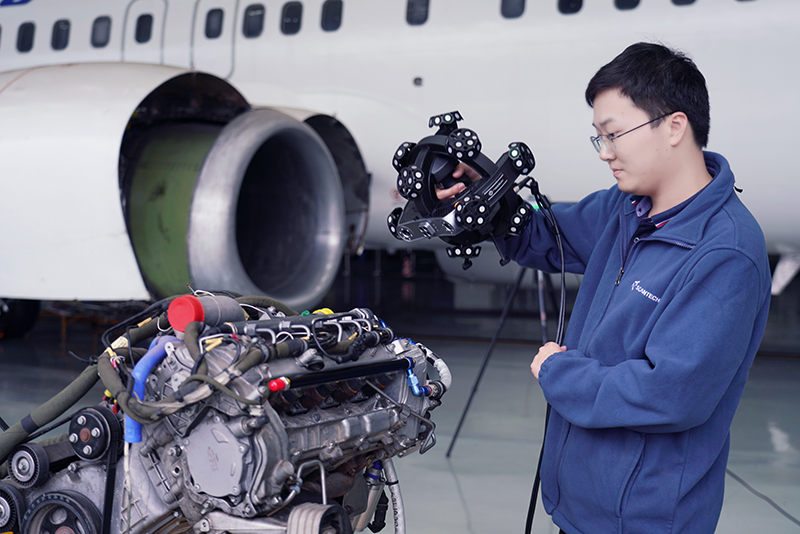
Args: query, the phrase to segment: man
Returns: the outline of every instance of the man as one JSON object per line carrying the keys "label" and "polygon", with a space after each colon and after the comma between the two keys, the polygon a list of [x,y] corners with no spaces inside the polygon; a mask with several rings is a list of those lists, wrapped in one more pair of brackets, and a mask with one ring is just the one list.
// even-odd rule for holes
{"label": "man", "polygon": [[[735,194],[733,172],[722,155],[702,151],[708,140],[709,108],[705,79],[690,59],[659,44],[639,43],[631,46],[597,72],[585,90],[597,135],[591,139],[601,159],[609,165],[617,185],[595,193],[576,204],[553,206],[563,236],[567,269],[584,275],[563,345],[546,343],[530,365],[552,410],[546,434],[541,476],[543,504],[557,525],[567,534],[626,533],[713,533],[721,511],[731,423],[765,327],[769,303],[770,277],[764,238],[757,223]],[[540,216],[519,236],[500,244],[519,264],[552,272],[558,270],[560,260],[553,234]]]}

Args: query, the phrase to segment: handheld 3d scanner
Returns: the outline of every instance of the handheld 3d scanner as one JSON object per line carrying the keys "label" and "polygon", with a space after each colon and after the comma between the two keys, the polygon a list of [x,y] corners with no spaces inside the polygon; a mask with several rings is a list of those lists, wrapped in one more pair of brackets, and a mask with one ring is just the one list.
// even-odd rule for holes
{"label": "handheld 3d scanner", "polygon": [[[464,259],[464,270],[471,266],[470,258],[479,256],[480,248],[474,245],[487,239],[519,234],[531,219],[532,208],[516,194],[522,187],[536,184],[528,175],[535,167],[535,158],[526,144],[519,142],[510,143],[508,150],[495,163],[482,153],[480,140],[475,132],[466,128],[458,128],[458,121],[463,120],[458,110],[431,117],[428,127],[438,127],[438,132],[415,143],[404,142],[394,153],[393,166],[398,171],[397,190],[408,201],[404,208],[396,208],[387,219],[389,230],[395,238],[409,242],[425,238],[437,237],[454,246],[447,248],[448,256]],[[461,161],[473,169],[482,177],[474,182],[465,177],[460,179],[468,186],[453,198],[437,199],[436,187],[448,188],[456,184],[453,172]],[[522,181],[515,182],[520,176],[526,176]]]}

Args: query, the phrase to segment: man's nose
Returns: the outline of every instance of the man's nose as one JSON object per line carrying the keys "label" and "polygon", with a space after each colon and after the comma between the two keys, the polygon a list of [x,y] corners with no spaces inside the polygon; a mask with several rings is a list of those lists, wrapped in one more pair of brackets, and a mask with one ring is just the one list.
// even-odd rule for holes
{"label": "man's nose", "polygon": [[608,149],[603,143],[599,152],[599,156],[602,161],[609,161],[615,159],[615,151]]}

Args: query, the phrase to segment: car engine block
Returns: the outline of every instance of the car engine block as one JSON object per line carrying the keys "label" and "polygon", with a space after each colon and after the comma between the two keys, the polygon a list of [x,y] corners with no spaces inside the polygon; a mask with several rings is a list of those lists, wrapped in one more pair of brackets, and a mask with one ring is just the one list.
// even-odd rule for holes
{"label": "car engine block", "polygon": [[[0,452],[8,462],[0,485],[0,529],[27,534],[174,534],[186,532],[249,534],[253,533],[336,534],[382,529],[391,496],[396,533],[404,529],[402,501],[392,460],[418,450],[422,454],[436,444],[431,413],[452,381],[446,364],[425,346],[398,337],[369,310],[361,307],[341,314],[328,310],[299,314],[268,298],[198,294],[168,299],[116,329],[124,332],[72,386],[0,436]],[[80,409],[59,421],[70,426],[64,435],[35,442],[49,423],[71,408],[66,399],[82,395],[93,373],[104,381],[107,397],[97,405]]]}

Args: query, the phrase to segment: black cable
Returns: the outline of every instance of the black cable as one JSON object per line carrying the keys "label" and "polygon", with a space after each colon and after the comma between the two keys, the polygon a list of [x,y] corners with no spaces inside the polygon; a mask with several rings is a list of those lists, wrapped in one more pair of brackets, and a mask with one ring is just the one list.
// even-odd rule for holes
{"label": "black cable", "polygon": [[191,375],[195,375],[198,374],[198,370],[201,363],[204,358],[208,352],[209,351],[203,350],[195,361],[192,367],[191,371]]}
{"label": "black cable", "polygon": [[740,477],[728,468],[726,468],[726,473],[739,483],[746,489],[766,502],[776,510],[796,525],[800,526],[800,520],[799,520],[785,510],[770,498],[756,490]]}
{"label": "black cable", "polygon": [[133,345],[131,337],[131,333],[132,325],[127,325],[125,332],[125,337],[127,341],[127,345],[129,349],[129,353],[130,361],[131,366],[134,366],[136,362],[135,363],[134,356],[132,351]]}
{"label": "black cable", "polygon": [[555,342],[560,345],[563,341],[566,315],[566,277],[565,256],[560,229],[550,203],[546,196],[542,195],[538,188],[538,183],[533,180],[528,186],[532,192],[538,204],[545,219],[549,224],[556,240],[560,258],[560,268],[561,284],[558,329],[556,335]]}
{"label": "black cable", "polygon": [[83,410],[83,408],[79,408],[72,413],[46,426],[41,428],[27,436],[23,442],[31,442],[46,434],[56,428],[66,423],[70,422],[73,417],[79,412]]}
{"label": "black cable", "polygon": [[543,435],[543,441],[538,460],[536,472],[533,484],[531,500],[529,506],[526,522],[525,533],[530,534],[531,533],[540,482],[540,474],[543,456],[544,444],[544,439],[546,436],[547,426],[549,422],[551,409],[551,405],[548,403],[546,407],[545,428]]}
{"label": "black cable", "polygon": [[101,336],[101,340],[105,348],[111,348],[111,337],[113,333],[123,328],[140,323],[143,319],[154,316],[154,311],[158,311],[156,315],[160,315],[167,307],[174,297],[168,297],[151,304],[148,308],[125,320],[107,329]]}
{"label": "black cable", "polygon": [[68,354],[75,359],[83,363],[90,365],[97,361],[95,357],[86,358],[82,358],[76,354],[72,351],[69,351]]}
{"label": "black cable", "polygon": [[325,319],[321,317],[322,318],[312,319],[311,323],[312,337],[317,347],[324,356],[336,362],[336,358],[330,355],[323,347],[320,341],[320,334],[317,333],[316,322]]}
{"label": "black cable", "polygon": [[509,294],[501,314],[499,322],[475,380],[471,391],[464,409],[458,422],[453,436],[445,456],[450,457],[456,441],[459,435],[467,414],[487,366],[490,358],[496,346],[517,292],[520,286],[527,268],[521,267],[514,284]]}
{"label": "black cable", "polygon": [[[560,257],[561,291],[560,290],[561,299],[560,303],[558,325],[555,342],[560,346],[563,342],[565,328],[566,288],[566,277],[565,254],[560,229],[548,199],[540,193],[537,182],[533,179],[529,185],[545,219],[550,225],[555,237]],[[539,455],[526,521],[525,534],[531,534],[540,483],[541,468],[551,409],[551,405],[546,402],[546,413],[542,443]]]}

